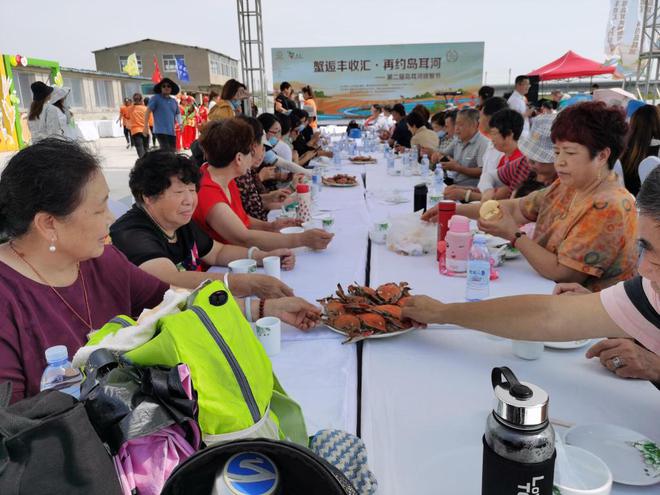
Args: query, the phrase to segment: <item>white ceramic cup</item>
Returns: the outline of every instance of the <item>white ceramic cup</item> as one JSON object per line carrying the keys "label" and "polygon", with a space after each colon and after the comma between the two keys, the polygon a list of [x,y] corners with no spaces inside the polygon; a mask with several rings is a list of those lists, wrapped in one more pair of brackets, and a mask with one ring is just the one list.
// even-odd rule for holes
{"label": "white ceramic cup", "polygon": [[228,266],[233,273],[242,274],[252,273],[256,272],[257,268],[257,264],[256,260],[248,259],[239,259],[229,263]]}
{"label": "white ceramic cup", "polygon": [[534,360],[539,359],[542,355],[544,348],[543,342],[522,341],[518,340],[512,340],[512,348],[514,355],[527,360]]}
{"label": "white ceramic cup", "polygon": [[270,256],[263,258],[263,264],[265,273],[270,276],[280,279],[281,275],[281,261],[279,256]]}
{"label": "white ceramic cup", "polygon": [[258,320],[255,324],[255,332],[259,341],[261,342],[268,356],[273,356],[278,354],[281,349],[281,322],[279,318],[273,317],[265,317]]}
{"label": "white ceramic cup", "polygon": [[[610,469],[599,457],[584,449],[564,444],[566,459],[565,463],[555,465],[555,475],[554,484],[561,495],[610,495],[613,479]],[[561,465],[565,465],[570,472],[565,474],[561,472]]]}

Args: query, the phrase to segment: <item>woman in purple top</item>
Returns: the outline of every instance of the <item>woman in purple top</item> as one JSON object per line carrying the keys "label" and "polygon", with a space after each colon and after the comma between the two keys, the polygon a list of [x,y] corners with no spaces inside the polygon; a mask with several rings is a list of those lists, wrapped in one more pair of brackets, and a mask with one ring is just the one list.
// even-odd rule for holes
{"label": "woman in purple top", "polygon": [[11,381],[13,386],[12,402],[36,394],[39,390],[41,374],[46,365],[44,351],[50,346],[65,344],[71,357],[86,341],[86,336],[117,314],[139,315],[143,309],[157,306],[168,286],[133,265],[116,248],[104,244],[112,218],[107,206],[108,188],[96,157],[74,143],[57,139],[46,139],[19,152],[11,158],[0,178],[0,235],[9,239],[0,248],[0,382]]}

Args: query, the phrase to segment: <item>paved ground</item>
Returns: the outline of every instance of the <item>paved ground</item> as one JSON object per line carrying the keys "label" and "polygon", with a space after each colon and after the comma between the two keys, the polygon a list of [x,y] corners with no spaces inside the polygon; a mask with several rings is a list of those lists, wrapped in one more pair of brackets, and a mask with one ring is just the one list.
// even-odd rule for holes
{"label": "paved ground", "polygon": [[[124,137],[118,138],[103,138],[98,141],[85,144],[100,156],[104,172],[110,188],[110,195],[112,199],[120,200],[131,194],[128,185],[128,175],[137,158],[137,154],[134,148],[126,149],[126,143]],[[0,171],[13,153],[2,152],[0,155]]]}

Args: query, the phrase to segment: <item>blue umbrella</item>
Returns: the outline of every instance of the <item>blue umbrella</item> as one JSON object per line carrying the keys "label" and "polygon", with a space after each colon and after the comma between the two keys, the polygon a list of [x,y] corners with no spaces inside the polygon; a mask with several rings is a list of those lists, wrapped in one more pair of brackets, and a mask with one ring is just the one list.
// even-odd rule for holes
{"label": "blue umbrella", "polygon": [[635,112],[637,110],[646,104],[644,101],[638,100],[631,100],[628,102],[626,114],[629,119]]}
{"label": "blue umbrella", "polygon": [[559,107],[560,110],[572,105],[582,102],[587,101],[591,101],[593,97],[589,94],[578,94],[560,102]]}

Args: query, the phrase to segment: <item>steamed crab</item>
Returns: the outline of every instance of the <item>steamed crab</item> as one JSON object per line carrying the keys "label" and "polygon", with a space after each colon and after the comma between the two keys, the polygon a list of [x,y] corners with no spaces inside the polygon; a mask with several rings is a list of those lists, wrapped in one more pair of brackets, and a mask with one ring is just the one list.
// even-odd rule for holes
{"label": "steamed crab", "polygon": [[339,283],[335,295],[319,300],[324,309],[323,321],[330,326],[347,334],[349,338],[346,342],[354,342],[375,334],[395,332],[410,329],[413,325],[412,320],[402,318],[401,307],[409,295],[410,290],[407,283],[402,282],[398,284],[392,283],[383,284],[375,289],[365,286],[361,286],[356,283],[348,286],[346,292]]}

